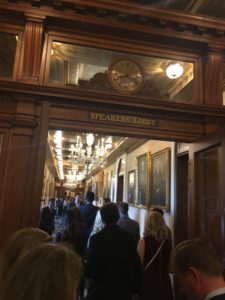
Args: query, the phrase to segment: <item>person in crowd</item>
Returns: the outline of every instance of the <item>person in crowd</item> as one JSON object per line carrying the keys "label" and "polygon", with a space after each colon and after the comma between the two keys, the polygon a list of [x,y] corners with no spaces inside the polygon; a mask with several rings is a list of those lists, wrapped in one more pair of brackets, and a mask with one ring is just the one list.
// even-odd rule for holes
{"label": "person in crowd", "polygon": [[63,200],[63,212],[66,212],[68,204],[68,202],[69,200],[65,198]]}
{"label": "person in crowd", "polygon": [[56,212],[55,207],[55,200],[53,199],[49,199],[48,204],[48,206],[42,208],[40,212],[40,221],[39,228],[44,231],[45,231],[49,234],[52,235],[52,234],[54,230],[54,220]]}
{"label": "person in crowd", "polygon": [[141,288],[139,292],[139,300],[147,300],[151,299],[164,300],[173,300],[173,295],[171,283],[169,275],[169,261],[170,255],[172,248],[171,243],[168,238],[167,229],[163,216],[157,212],[150,212],[146,219],[143,237],[139,240],[138,245],[138,252],[140,256],[143,266],[144,274],[143,282]]}
{"label": "person in crowd", "polygon": [[64,229],[62,233],[58,233],[57,238],[56,236],[56,241],[66,242],[70,243],[73,247],[74,251],[76,251],[82,258],[83,256],[84,258],[86,249],[88,237],[88,228],[86,224],[82,221],[82,217],[79,208],[74,208],[66,211],[64,225]]}
{"label": "person in crowd", "polygon": [[63,212],[63,200],[59,198],[56,200],[56,215],[58,216],[62,216]]}
{"label": "person in crowd", "polygon": [[[164,211],[159,207],[153,207],[152,209],[153,213],[154,211],[160,213],[164,218]],[[166,225],[168,234],[168,239],[170,240],[171,244],[172,245],[173,245],[172,236],[170,228]]]}
{"label": "person in crowd", "polygon": [[28,227],[30,228],[24,228],[19,230],[12,235],[1,250],[0,253],[0,291],[1,287],[7,279],[14,265],[21,257],[29,252],[40,244],[51,242],[52,240],[51,236],[45,232],[37,228]]}
{"label": "person in crowd", "polygon": [[[91,236],[101,230],[105,225],[102,220],[100,212],[100,211],[99,209],[96,215],[92,231],[90,235]],[[103,205],[104,205],[111,202],[110,198],[106,197],[107,198],[103,198]]]}
{"label": "person in crowd", "polygon": [[76,206],[74,202],[75,201],[70,201],[72,200],[68,201],[67,210],[75,208]]}
{"label": "person in crowd", "polygon": [[74,198],[74,201],[73,201],[75,205],[75,207],[80,207],[80,203],[81,201],[80,196],[81,196],[79,192],[77,192]]}
{"label": "person in crowd", "polygon": [[98,207],[93,205],[94,197],[94,193],[90,191],[88,191],[85,198],[85,205],[80,206],[80,209],[83,221],[87,224],[89,231],[89,236],[92,230],[95,219],[97,212],[99,209]]}
{"label": "person in crowd", "polygon": [[[81,212],[80,212],[79,208],[72,208],[74,209],[67,210],[65,216],[65,228],[63,232],[58,234],[56,238],[57,243],[58,242],[64,242],[68,243],[73,247],[74,251],[80,255],[83,263],[84,263],[86,254],[87,243],[89,234],[89,231],[87,226],[82,220]],[[79,296],[79,300],[83,299],[84,293],[84,278],[82,277],[79,287],[79,291],[78,292]]]}
{"label": "person in crowd", "polygon": [[132,236],[120,228],[117,224],[119,217],[119,213],[117,205],[114,203],[109,203],[101,207],[100,211],[101,217],[106,226],[103,229],[90,237],[86,266],[86,276],[93,281],[88,290],[87,300],[132,300],[132,293],[136,293],[140,286],[142,278],[142,269],[141,262],[136,249]]}
{"label": "person in crowd", "polygon": [[138,222],[130,218],[128,214],[129,207],[128,203],[124,202],[120,202],[118,205],[120,216],[119,220],[117,224],[118,224],[120,228],[126,231],[132,235],[134,239],[136,245],[137,245],[140,238],[140,227]]}
{"label": "person in crowd", "polygon": [[170,261],[171,270],[175,275],[182,290],[189,300],[225,300],[225,282],[223,276],[223,267],[221,262],[211,244],[207,241],[200,239],[191,239],[180,243],[173,250],[171,256],[171,263]]}
{"label": "person in crowd", "polygon": [[14,299],[19,300],[47,300],[51,299],[58,300],[76,300],[77,290],[83,269],[80,257],[73,251],[64,245],[46,243],[38,246],[34,249],[33,249],[19,260],[17,262],[11,270],[10,275],[2,287],[0,293],[0,300],[10,300]]}

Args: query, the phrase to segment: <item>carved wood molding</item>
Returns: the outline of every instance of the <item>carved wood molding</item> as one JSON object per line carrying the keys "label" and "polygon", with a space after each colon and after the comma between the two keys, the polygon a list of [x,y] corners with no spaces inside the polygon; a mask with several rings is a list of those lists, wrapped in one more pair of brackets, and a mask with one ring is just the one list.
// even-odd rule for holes
{"label": "carved wood molding", "polygon": [[148,97],[137,95],[130,95],[125,97],[122,95],[118,95],[110,93],[106,93],[67,88],[59,88],[55,87],[34,85],[30,84],[0,81],[0,100],[4,100],[6,96],[11,97],[17,102],[30,102],[39,104],[45,101],[50,102],[58,106],[69,107],[69,106],[74,107],[115,107],[116,112],[120,108],[125,110],[134,112],[138,110],[143,113],[143,109],[156,112],[167,115],[171,113],[182,113],[184,117],[193,115],[225,118],[225,106],[212,106],[187,104],[183,103],[178,103],[166,101],[161,98],[154,98],[150,99]]}
{"label": "carved wood molding", "polygon": [[37,5],[40,13],[47,17],[51,17],[63,20],[64,19],[77,21],[78,20],[83,23],[96,24],[102,24],[104,19],[104,26],[119,27],[121,29],[140,31],[144,32],[151,29],[158,35],[166,35],[183,39],[206,41],[210,38],[216,41],[224,47],[222,44],[225,39],[225,22],[214,18],[199,16],[172,11],[169,10],[150,7],[134,3],[104,0],[100,1],[82,0],[68,0],[64,1],[60,0],[30,0],[28,4],[26,0],[20,0],[16,1],[16,5],[11,3],[12,0],[5,0],[1,1],[9,4],[0,4],[0,8],[7,8],[13,10],[25,11],[26,12],[33,10]]}
{"label": "carved wood molding", "polygon": [[[133,135],[152,138],[185,141],[193,141],[197,139],[201,136],[216,129],[225,124],[225,108],[202,107],[185,105],[174,105],[172,110],[172,106],[165,109],[166,104],[164,105],[142,107],[133,106],[128,103],[125,106],[124,103],[102,103],[97,101],[93,102],[83,99],[69,99],[62,95],[57,97],[55,96],[24,94],[20,92],[9,93],[8,99],[5,92],[0,103],[0,108],[3,101],[3,108],[9,104],[9,108],[0,112],[0,120],[11,127],[30,128],[37,128],[45,105],[49,106],[51,111],[50,122],[51,126],[57,128],[78,129],[82,128],[87,131],[91,128],[97,131],[102,131],[107,130],[115,134],[123,128],[122,131],[125,135]],[[160,124],[152,128],[141,124],[125,123],[109,121],[102,118],[101,121],[89,118],[90,113],[92,113],[115,116],[119,115],[118,120],[122,117],[136,117],[139,119],[155,120]],[[10,102],[16,104],[10,112]]]}
{"label": "carved wood molding", "polygon": [[23,63],[20,80],[25,81],[29,81],[38,82],[39,78],[40,68],[40,64],[42,52],[43,42],[43,29],[44,31],[43,22],[45,17],[33,14],[25,14],[27,21],[25,27],[23,41]]}

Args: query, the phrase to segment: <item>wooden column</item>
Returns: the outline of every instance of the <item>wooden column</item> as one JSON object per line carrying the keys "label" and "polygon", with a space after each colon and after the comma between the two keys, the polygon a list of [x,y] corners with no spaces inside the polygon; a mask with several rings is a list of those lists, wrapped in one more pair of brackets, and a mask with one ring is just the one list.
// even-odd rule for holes
{"label": "wooden column", "polygon": [[1,199],[0,204],[0,226],[1,230],[0,241],[0,246],[2,246],[9,236],[21,227],[21,221],[24,210],[24,196],[26,192],[28,176],[28,172],[31,152],[31,145],[33,132],[33,128],[35,127],[36,123],[34,119],[34,112],[35,104],[25,100],[25,98],[23,103],[16,99],[17,103],[11,117],[8,130],[6,143],[3,149],[3,153],[2,154],[5,159],[4,166],[4,176],[2,182],[0,194]]}
{"label": "wooden column", "polygon": [[25,196],[24,201],[24,207],[23,216],[21,224],[21,227],[32,226],[38,226],[39,222],[40,210],[40,204],[42,191],[44,171],[45,160],[46,156],[47,144],[49,121],[51,105],[47,102],[43,102],[41,109],[41,115],[40,122],[34,133],[31,148],[31,154],[28,175],[27,187]]}
{"label": "wooden column", "polygon": [[1,155],[5,159],[4,166],[4,175],[1,181],[0,200],[0,226],[1,230],[0,241],[0,248],[5,242],[14,232],[23,227],[38,226],[39,222],[40,208],[40,203],[42,188],[48,130],[51,104],[47,102],[39,103],[35,97],[15,96],[14,101],[16,101],[15,109],[12,113],[10,120],[11,121],[5,134],[5,140]]}
{"label": "wooden column", "polygon": [[42,53],[43,45],[43,32],[44,30],[43,25],[44,17],[37,16],[29,14],[30,15],[26,14],[27,20],[25,27],[23,39],[23,43],[21,61],[20,65],[21,65],[19,77],[20,81],[30,82],[34,83],[38,83],[39,79],[40,71],[40,65]]}
{"label": "wooden column", "polygon": [[204,90],[203,104],[210,105],[222,105],[222,67],[223,55],[222,50],[215,47],[211,47],[209,50],[205,66],[205,73],[203,90]]}

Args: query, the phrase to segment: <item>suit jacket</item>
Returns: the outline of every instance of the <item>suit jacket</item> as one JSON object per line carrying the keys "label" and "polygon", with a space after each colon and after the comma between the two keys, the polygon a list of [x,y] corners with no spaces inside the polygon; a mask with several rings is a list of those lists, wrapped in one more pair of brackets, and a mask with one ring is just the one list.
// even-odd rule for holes
{"label": "suit jacket", "polygon": [[130,216],[127,215],[121,215],[119,221],[117,223],[121,229],[125,230],[126,231],[132,235],[134,239],[136,246],[138,242],[140,237],[140,227],[138,222],[128,217]]}
{"label": "suit jacket", "polygon": [[142,278],[142,265],[133,240],[132,236],[123,230],[118,225],[107,225],[100,231],[90,237],[89,251],[87,256],[86,273],[87,277],[92,278],[93,282],[93,289],[88,291],[88,300],[131,300],[131,295],[139,290]]}
{"label": "suit jacket", "polygon": [[97,212],[100,209],[96,206],[95,206],[91,203],[87,203],[87,204],[80,206],[80,211],[82,216],[83,222],[84,222],[87,224],[89,231],[89,235],[91,231],[94,223]]}

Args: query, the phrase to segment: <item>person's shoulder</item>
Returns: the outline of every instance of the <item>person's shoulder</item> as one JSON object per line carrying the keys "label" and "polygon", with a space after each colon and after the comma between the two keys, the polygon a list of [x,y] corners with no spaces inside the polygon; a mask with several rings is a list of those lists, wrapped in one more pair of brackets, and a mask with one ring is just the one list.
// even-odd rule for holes
{"label": "person's shoulder", "polygon": [[133,219],[129,218],[130,222],[135,225],[138,226],[139,226],[139,225],[138,221],[137,221]]}
{"label": "person's shoulder", "polygon": [[99,231],[94,233],[90,235],[90,239],[89,244],[92,243],[98,242],[99,241],[104,240],[105,234],[103,230],[101,230]]}
{"label": "person's shoulder", "polygon": [[93,205],[94,209],[98,212],[100,209],[100,207]]}
{"label": "person's shoulder", "polygon": [[124,229],[119,226],[118,225],[118,230],[120,233],[120,234],[124,240],[131,241],[133,241],[133,238],[131,234],[129,233]]}

